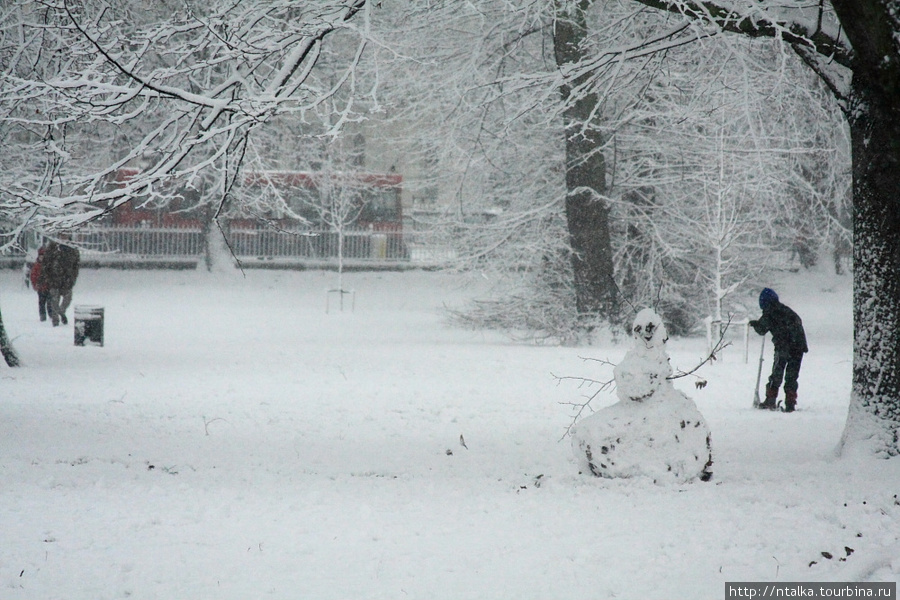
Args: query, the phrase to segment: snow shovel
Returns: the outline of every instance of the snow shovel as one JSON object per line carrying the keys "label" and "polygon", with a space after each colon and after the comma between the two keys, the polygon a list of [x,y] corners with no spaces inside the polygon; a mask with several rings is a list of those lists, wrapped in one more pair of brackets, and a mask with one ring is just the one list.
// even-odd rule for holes
{"label": "snow shovel", "polygon": [[761,401],[759,392],[759,388],[764,359],[765,337],[763,334],[762,339],[759,363],[757,378],[753,403],[753,408],[757,409],[761,406]]}

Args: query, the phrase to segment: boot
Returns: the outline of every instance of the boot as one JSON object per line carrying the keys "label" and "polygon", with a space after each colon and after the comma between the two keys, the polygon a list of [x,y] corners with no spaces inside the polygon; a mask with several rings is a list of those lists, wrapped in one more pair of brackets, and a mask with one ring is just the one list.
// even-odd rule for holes
{"label": "boot", "polygon": [[787,413],[795,411],[797,400],[797,391],[786,391],[785,394],[784,408],[783,410]]}
{"label": "boot", "polygon": [[760,409],[769,410],[776,410],[777,407],[776,402],[778,391],[779,390],[766,387],[766,396],[765,401],[761,404],[759,406]]}

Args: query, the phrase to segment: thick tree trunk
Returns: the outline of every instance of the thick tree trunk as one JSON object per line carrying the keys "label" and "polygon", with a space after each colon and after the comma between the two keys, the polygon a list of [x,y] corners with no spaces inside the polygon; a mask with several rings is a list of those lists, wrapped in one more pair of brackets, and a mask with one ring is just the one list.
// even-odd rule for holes
{"label": "thick tree trunk", "polygon": [[897,22],[890,2],[882,0],[832,0],[832,4],[853,47],[851,68],[853,76],[848,116],[852,146],[854,241],[854,350],[853,383],[849,414],[841,444],[842,450],[859,447],[880,456],[900,455],[900,305],[900,173],[900,52],[896,47]]}
{"label": "thick tree trunk", "polygon": [[[609,207],[598,196],[606,193],[606,174],[602,134],[591,125],[597,118],[594,112],[599,104],[596,94],[584,94],[572,100],[572,90],[585,82],[587,75],[565,83],[560,90],[567,107],[564,112],[567,196],[565,206],[572,256],[577,311],[580,317],[587,318],[598,316],[611,322],[616,321],[617,305],[617,290],[614,278],[613,259],[609,222]],[[587,35],[585,12],[592,2],[588,0],[567,3],[561,0],[557,5],[558,18],[555,24],[554,47],[557,65],[563,68],[572,65],[585,58],[582,44]]]}
{"label": "thick tree trunk", "polygon": [[842,441],[843,450],[858,444],[880,456],[900,455],[898,436],[900,429],[900,196],[900,98],[883,96],[863,72],[855,71],[853,85],[853,103],[850,120],[854,187],[854,355],[852,395],[848,418]]}
{"label": "thick tree trunk", "polygon": [[566,111],[566,158],[567,162],[566,177],[567,196],[565,205],[568,230],[573,251],[572,255],[576,294],[576,306],[579,316],[597,316],[615,322],[617,302],[609,221],[609,209],[605,202],[595,196],[606,192],[604,158],[601,152],[602,141],[599,134],[581,131],[582,111],[575,109]]}

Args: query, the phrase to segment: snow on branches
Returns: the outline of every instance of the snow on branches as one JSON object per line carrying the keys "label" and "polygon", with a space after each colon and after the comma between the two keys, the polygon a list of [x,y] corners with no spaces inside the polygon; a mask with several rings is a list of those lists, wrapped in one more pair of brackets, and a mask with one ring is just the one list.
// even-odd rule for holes
{"label": "snow on branches", "polygon": [[[328,0],[312,3],[270,0],[242,4],[215,0],[201,4],[126,1],[114,3],[86,1],[48,0],[4,8],[0,17],[0,64],[5,64],[0,81],[0,130],[17,150],[3,156],[0,180],[0,209],[18,221],[29,220],[43,228],[71,227],[96,218],[134,196],[162,194],[167,182],[175,177],[190,184],[202,176],[216,179],[214,198],[224,199],[233,184],[251,132],[281,114],[289,113],[321,122],[324,115],[338,114],[333,123],[350,120],[351,100],[341,91],[351,82],[367,40],[349,21],[365,7],[365,0]],[[327,52],[326,38],[347,32],[344,47],[358,46],[344,61],[332,61],[325,76],[318,75]],[[124,185],[110,186],[110,179],[122,166],[140,164],[141,172]]]}

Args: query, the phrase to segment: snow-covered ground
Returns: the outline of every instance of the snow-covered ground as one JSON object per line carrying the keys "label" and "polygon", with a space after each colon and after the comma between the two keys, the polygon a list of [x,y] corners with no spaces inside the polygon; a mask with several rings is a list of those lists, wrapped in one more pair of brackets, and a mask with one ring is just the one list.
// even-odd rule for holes
{"label": "snow-covered ground", "polygon": [[[22,286],[19,271],[0,272],[0,309],[25,366],[0,372],[0,598],[13,600],[190,599],[607,599],[722,599],[725,581],[900,581],[900,461],[834,457],[848,405],[851,373],[851,297],[848,279],[819,274],[769,283],[804,319],[811,349],[802,369],[798,413],[788,415],[751,410],[760,338],[752,336],[747,364],[738,343],[700,373],[710,383],[702,390],[682,378],[675,385],[693,399],[711,427],[715,462],[713,481],[661,486],[645,480],[603,480],[578,473],[569,440],[559,441],[572,419],[571,403],[590,393],[552,375],[611,378],[592,357],[619,362],[630,345],[566,348],[518,344],[498,334],[457,330],[447,325],[441,310],[479,292],[460,276],[426,272],[349,274],[344,285],[355,290],[355,311],[324,311],[334,273],[251,271],[245,277],[197,272],[84,270],[73,303],[105,306],[106,346],[74,347],[71,325],[54,328],[37,320],[36,294]],[[693,367],[705,353],[703,339],[671,339],[667,346],[675,368]],[[598,398],[596,409],[618,400],[611,392]]]}

